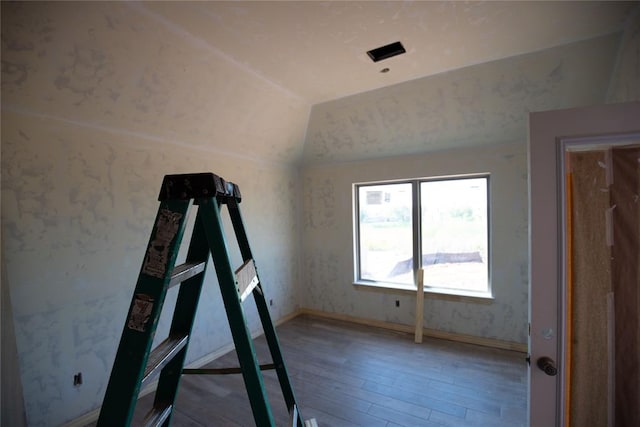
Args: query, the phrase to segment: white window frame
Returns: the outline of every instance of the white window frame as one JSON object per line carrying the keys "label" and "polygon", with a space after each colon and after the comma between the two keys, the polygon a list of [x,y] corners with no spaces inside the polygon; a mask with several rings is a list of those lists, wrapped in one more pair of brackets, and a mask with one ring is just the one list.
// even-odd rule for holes
{"label": "white window frame", "polygon": [[[424,292],[433,295],[446,297],[450,296],[457,297],[488,300],[493,300],[491,281],[492,274],[491,221],[491,181],[489,173],[417,178],[393,180],[376,181],[353,183],[353,211],[354,285],[359,287],[374,288],[390,291],[407,292],[415,292],[417,288],[417,273],[422,255],[421,234],[421,213],[420,186],[421,182],[447,181],[484,178],[486,182],[487,220],[487,288],[483,291],[476,291],[429,286],[425,285]],[[409,285],[360,278],[360,211],[359,188],[367,186],[391,184],[400,184],[402,183],[410,183],[412,187],[412,225],[413,247],[413,283]]]}

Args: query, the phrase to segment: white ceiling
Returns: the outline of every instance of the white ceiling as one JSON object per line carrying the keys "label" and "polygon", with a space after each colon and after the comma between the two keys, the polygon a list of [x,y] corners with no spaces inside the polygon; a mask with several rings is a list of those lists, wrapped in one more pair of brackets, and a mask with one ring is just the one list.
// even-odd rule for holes
{"label": "white ceiling", "polygon": [[[587,1],[533,2],[524,1],[496,2],[418,1],[414,2],[386,1],[254,1],[210,2],[145,2],[140,5],[141,10],[164,23],[173,31],[215,51],[259,77],[313,104],[470,66],[591,38],[621,30],[626,19],[639,2]],[[407,50],[406,54],[375,63],[367,56],[365,51],[400,40]],[[387,74],[379,72],[384,67],[391,69]]]}

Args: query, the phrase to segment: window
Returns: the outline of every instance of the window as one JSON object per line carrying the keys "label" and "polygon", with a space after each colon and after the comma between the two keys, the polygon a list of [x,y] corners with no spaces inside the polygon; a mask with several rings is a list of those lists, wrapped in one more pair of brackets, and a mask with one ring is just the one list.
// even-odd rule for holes
{"label": "window", "polygon": [[489,294],[489,255],[488,176],[475,176],[450,179],[420,179],[392,182],[355,184],[355,235],[356,281],[360,283],[394,287],[414,287],[414,272],[423,267],[425,289],[437,292],[456,294]]}

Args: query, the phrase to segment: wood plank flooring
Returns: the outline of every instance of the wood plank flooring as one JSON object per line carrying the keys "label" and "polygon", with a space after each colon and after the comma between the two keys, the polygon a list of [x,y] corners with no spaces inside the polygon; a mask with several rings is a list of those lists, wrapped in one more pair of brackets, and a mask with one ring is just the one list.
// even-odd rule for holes
{"label": "wood plank flooring", "polygon": [[[321,427],[342,427],[363,426],[370,427],[425,426],[476,427],[480,426],[513,427],[526,426],[526,365],[523,354],[425,337],[423,344],[414,344],[412,335],[309,316],[300,316],[276,328],[301,413],[305,419],[315,418]],[[186,375],[181,380],[172,426],[255,426],[241,375],[209,376]],[[265,383],[278,427],[286,426],[289,419],[274,370],[265,373]],[[237,366],[236,354],[232,352],[211,363],[209,367]],[[256,340],[256,350],[261,363],[271,363],[264,338]],[[142,398],[136,410],[136,418],[141,418],[151,403],[152,395]]]}

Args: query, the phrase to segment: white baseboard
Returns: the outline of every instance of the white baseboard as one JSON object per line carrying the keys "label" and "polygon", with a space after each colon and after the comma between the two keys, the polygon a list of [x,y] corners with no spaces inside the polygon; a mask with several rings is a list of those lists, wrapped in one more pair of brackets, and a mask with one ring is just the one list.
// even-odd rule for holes
{"label": "white baseboard", "polygon": [[96,421],[99,416],[100,408],[98,408],[81,416],[67,423],[62,425],[62,427],[83,427],[87,425]]}

